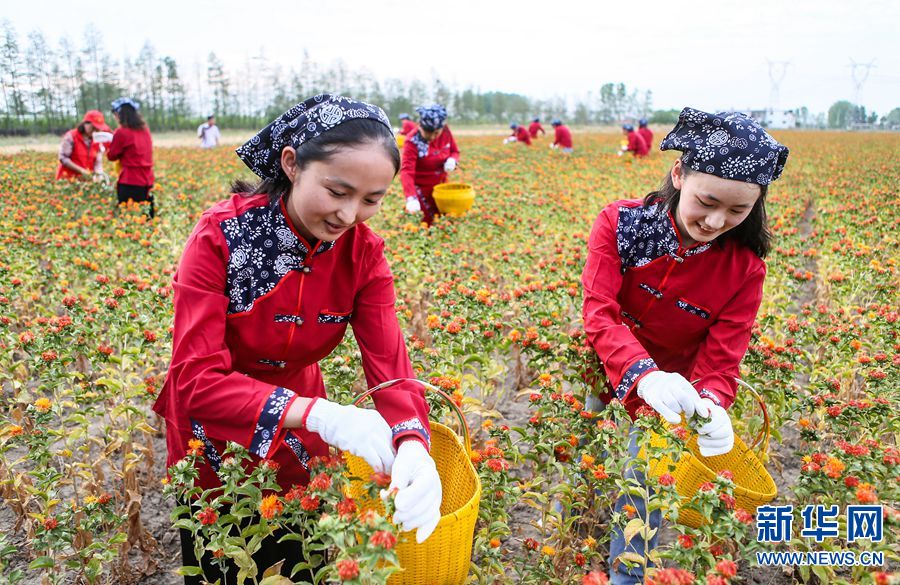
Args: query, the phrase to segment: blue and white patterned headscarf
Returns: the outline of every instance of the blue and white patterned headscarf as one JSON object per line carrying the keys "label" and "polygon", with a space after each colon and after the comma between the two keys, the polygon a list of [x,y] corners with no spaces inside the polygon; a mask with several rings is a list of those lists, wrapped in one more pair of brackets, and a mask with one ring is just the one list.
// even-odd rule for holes
{"label": "blue and white patterned headscarf", "polygon": [[264,179],[277,180],[283,173],[280,160],[283,148],[289,145],[296,149],[309,139],[316,137],[350,120],[364,118],[376,120],[381,123],[392,132],[390,120],[380,107],[343,96],[331,94],[320,94],[297,104],[282,114],[236,150],[237,155],[255,174]]}
{"label": "blue and white patterned headscarf", "polygon": [[788,158],[789,150],[769,135],[755,120],[739,112],[722,112],[714,115],[687,107],[682,110],[675,127],[660,144],[660,150],[679,150],[683,152],[682,162],[694,170],[728,179],[766,185],[779,178]]}
{"label": "blue and white patterned headscarf", "polygon": [[130,98],[126,97],[119,97],[111,103],[111,108],[113,112],[118,112],[123,105],[129,105],[136,111],[140,109],[140,104]]}
{"label": "blue and white patterned headscarf", "polygon": [[447,111],[443,105],[434,103],[428,106],[422,106],[415,108],[420,117],[419,125],[427,131],[432,131],[443,127],[447,119],[448,115]]}

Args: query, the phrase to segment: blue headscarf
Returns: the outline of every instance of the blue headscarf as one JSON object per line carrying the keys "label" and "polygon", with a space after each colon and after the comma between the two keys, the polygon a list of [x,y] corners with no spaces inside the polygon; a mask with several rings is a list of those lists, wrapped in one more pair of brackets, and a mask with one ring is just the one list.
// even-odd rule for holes
{"label": "blue headscarf", "polygon": [[553,126],[557,126],[562,125],[562,123],[560,119],[556,118],[551,121],[551,125]]}
{"label": "blue headscarf", "polygon": [[622,129],[628,132],[630,132],[634,131],[634,126],[630,124],[624,124],[622,127]]}
{"label": "blue headscarf", "polygon": [[331,94],[320,94],[297,104],[279,116],[236,150],[237,155],[255,174],[264,179],[275,180],[284,174],[281,165],[281,152],[285,146],[291,146],[296,149],[310,139],[318,136],[350,120],[364,118],[380,122],[392,133],[390,120],[380,107],[343,96]]}
{"label": "blue headscarf", "polygon": [[436,130],[443,127],[447,119],[448,115],[447,111],[443,105],[434,103],[428,106],[421,106],[416,108],[416,112],[420,115],[419,125],[424,129],[428,131]]}
{"label": "blue headscarf", "polygon": [[122,96],[118,98],[111,103],[111,108],[113,112],[118,112],[123,105],[129,105],[136,111],[140,109],[140,104],[130,98]]}
{"label": "blue headscarf", "polygon": [[789,150],[769,135],[759,123],[743,113],[735,112],[708,113],[687,107],[683,109],[675,127],[660,144],[660,150],[679,150],[683,152],[680,160],[691,169],[724,178],[766,185],[779,178],[788,159]]}

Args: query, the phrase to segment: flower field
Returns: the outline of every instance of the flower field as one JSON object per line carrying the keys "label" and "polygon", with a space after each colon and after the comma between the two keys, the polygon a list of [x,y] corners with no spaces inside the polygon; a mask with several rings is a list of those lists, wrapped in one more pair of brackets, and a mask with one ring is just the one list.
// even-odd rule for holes
{"label": "flower field", "polygon": [[[310,487],[274,495],[273,473],[264,465],[246,474],[238,446],[231,455],[226,496],[236,503],[226,515],[221,495],[193,489],[189,461],[175,467],[166,481],[163,423],[149,410],[164,379],[171,348],[171,279],[187,236],[203,209],[225,197],[229,180],[250,175],[230,150],[157,149],[157,219],[149,223],[138,207],[116,211],[110,186],[53,182],[54,154],[26,152],[0,158],[0,410],[0,583],[178,583],[181,563],[177,527],[210,537],[215,557],[228,557],[255,574],[250,556],[261,537],[294,522],[316,538],[311,546],[296,532],[291,537],[312,556],[332,551],[317,578],[324,582],[379,583],[391,572],[397,529],[347,496],[341,460],[323,461]],[[658,186],[676,155],[657,152],[638,162],[616,156],[619,134],[576,135],[576,153],[567,158],[539,142],[534,149],[504,147],[496,137],[462,136],[460,180],[474,184],[479,199],[464,218],[440,218],[432,229],[421,228],[404,212],[398,184],[371,226],[385,238],[411,357],[420,377],[448,391],[465,412],[475,440],[474,462],[484,484],[471,575],[472,583],[603,584],[611,523],[635,534],[645,529],[639,518],[612,511],[627,449],[627,415],[619,404],[597,414],[583,410],[596,364],[581,329],[581,276],[590,226],[602,207],[615,199],[641,197]],[[642,493],[652,508],[692,507],[712,521],[697,530],[673,523],[664,526],[652,583],[900,583],[898,541],[900,482],[900,308],[897,303],[900,280],[900,134],[776,133],[792,154],[783,177],[769,191],[768,212],[775,239],[757,326],[742,368],[743,379],[760,391],[769,410],[771,438],[763,457],[780,490],[774,504],[794,504],[792,540],[776,544],[757,542],[755,511],[735,506],[734,482],[726,472],[703,487],[691,502],[679,502],[670,474],[653,481],[654,494]],[[800,535],[802,508],[807,505],[883,504],[884,540],[876,542],[827,537],[821,542]],[[755,552],[768,550],[883,551],[884,567],[757,566]],[[329,391],[346,403],[366,385],[353,336],[321,364]],[[765,425],[759,405],[741,391],[731,413],[736,432],[749,443]],[[635,423],[668,436],[677,453],[686,429],[666,430],[654,416]],[[201,498],[195,510],[175,503],[189,494]],[[433,415],[448,413],[435,401]]]}

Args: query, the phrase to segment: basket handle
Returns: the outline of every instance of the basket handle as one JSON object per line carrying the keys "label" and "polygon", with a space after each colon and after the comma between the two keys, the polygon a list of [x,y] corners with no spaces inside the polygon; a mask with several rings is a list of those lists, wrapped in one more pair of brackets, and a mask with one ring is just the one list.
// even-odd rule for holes
{"label": "basket handle", "polygon": [[755,449],[762,442],[762,452],[767,454],[770,435],[770,420],[765,403],[760,394],[748,383],[739,378],[735,378],[738,385],[749,391],[756,400],[762,410],[764,422],[763,427],[758,433],[751,446],[751,449]]}
{"label": "basket handle", "polygon": [[[758,433],[749,449],[754,449],[759,445],[762,440],[763,443],[762,452],[767,454],[770,435],[770,420],[766,406],[761,396],[750,384],[739,378],[735,378],[736,383],[750,392],[753,397],[755,398],[761,409],[763,414],[764,422],[763,428]],[[699,379],[690,382],[694,385]]]}
{"label": "basket handle", "polygon": [[431,384],[415,378],[400,378],[387,381],[369,389],[357,397],[352,404],[359,406],[364,400],[376,392],[384,388],[392,386],[400,382],[415,382],[421,385],[426,389],[437,394],[443,398],[460,421],[460,425],[463,435],[463,440],[467,455],[471,456],[472,452],[471,445],[471,434],[470,429],[462,412],[453,400],[447,393]]}

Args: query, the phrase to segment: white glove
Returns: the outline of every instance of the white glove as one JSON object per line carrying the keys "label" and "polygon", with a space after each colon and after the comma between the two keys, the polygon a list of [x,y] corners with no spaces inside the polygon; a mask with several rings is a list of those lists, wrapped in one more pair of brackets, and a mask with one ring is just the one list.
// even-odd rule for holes
{"label": "white glove", "polygon": [[701,455],[708,457],[725,454],[731,451],[734,446],[734,435],[730,418],[726,410],[709,399],[704,398],[699,401],[697,408],[697,414],[710,420],[698,428],[698,444]]}
{"label": "white glove", "polygon": [[454,171],[456,168],[457,163],[456,159],[452,158],[448,158],[445,162],[443,167],[444,171],[448,173]]}
{"label": "white glove", "polygon": [[654,371],[645,375],[638,383],[637,392],[639,397],[655,410],[666,420],[672,424],[680,424],[682,411],[688,419],[693,417],[701,399],[694,387],[680,374],[661,371]]}
{"label": "white glove", "polygon": [[418,199],[414,196],[410,196],[406,198],[406,211],[410,213],[417,213],[421,211],[421,205]]}
{"label": "white glove", "polygon": [[512,142],[513,142],[517,139],[513,136],[511,136],[504,139],[503,143],[506,144]]}
{"label": "white glove", "polygon": [[407,440],[400,444],[393,467],[391,483],[387,491],[382,490],[382,498],[386,498],[390,492],[396,488],[394,523],[401,526],[403,532],[417,529],[416,538],[418,543],[424,542],[433,532],[441,518],[440,507],[442,499],[442,486],[434,461],[420,441],[414,440]]}
{"label": "white glove", "polygon": [[305,421],[305,425],[308,430],[319,434],[324,442],[362,458],[377,472],[388,472],[394,463],[393,438],[391,430],[378,411],[360,408],[350,405],[342,405],[323,399],[317,399],[311,408]]}
{"label": "white glove", "polygon": [[558,145],[556,143],[552,143],[548,146],[552,149],[554,149],[558,148]]}

